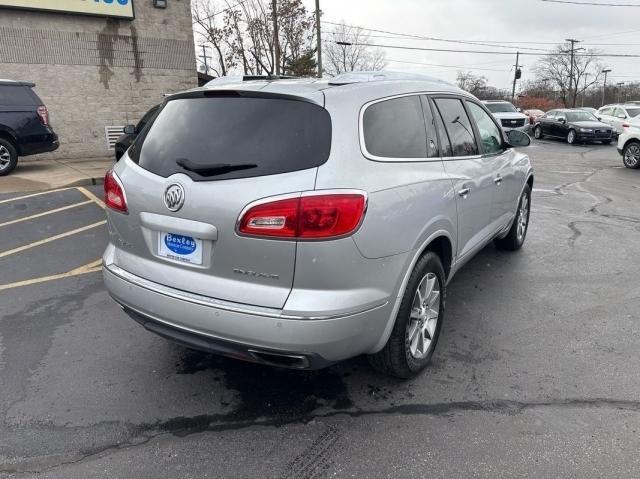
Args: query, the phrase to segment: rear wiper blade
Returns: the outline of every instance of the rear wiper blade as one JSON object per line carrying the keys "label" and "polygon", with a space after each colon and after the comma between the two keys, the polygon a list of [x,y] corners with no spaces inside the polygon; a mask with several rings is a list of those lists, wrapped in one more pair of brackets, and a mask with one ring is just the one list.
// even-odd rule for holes
{"label": "rear wiper blade", "polygon": [[175,161],[176,163],[183,168],[188,171],[194,172],[202,176],[213,176],[241,170],[257,168],[258,164],[246,163],[233,164],[225,163],[197,164],[186,158],[180,158]]}

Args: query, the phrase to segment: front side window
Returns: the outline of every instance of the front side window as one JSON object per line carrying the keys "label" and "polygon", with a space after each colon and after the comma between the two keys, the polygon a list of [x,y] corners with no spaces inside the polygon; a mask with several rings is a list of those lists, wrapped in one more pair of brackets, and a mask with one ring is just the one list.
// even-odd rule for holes
{"label": "front side window", "polygon": [[366,108],[363,117],[363,129],[364,141],[367,152],[377,157],[392,158],[427,158],[427,141],[424,117],[420,97],[416,95],[391,99],[375,103]]}
{"label": "front side window", "polygon": [[491,154],[499,152],[503,150],[503,142],[501,132],[498,127],[485,111],[478,105],[472,102],[467,102],[469,110],[477,125],[484,153],[487,154]]}
{"label": "front side window", "polygon": [[611,116],[612,114],[612,108],[604,108],[600,110],[600,114],[603,115]]}
{"label": "front side window", "polygon": [[469,156],[478,154],[478,149],[473,129],[462,102],[460,99],[446,98],[442,98],[433,100],[442,117],[443,122],[449,137],[453,151],[453,156]]}
{"label": "front side window", "polygon": [[555,119],[557,112],[555,111],[551,111],[544,115],[545,120],[546,119]]}

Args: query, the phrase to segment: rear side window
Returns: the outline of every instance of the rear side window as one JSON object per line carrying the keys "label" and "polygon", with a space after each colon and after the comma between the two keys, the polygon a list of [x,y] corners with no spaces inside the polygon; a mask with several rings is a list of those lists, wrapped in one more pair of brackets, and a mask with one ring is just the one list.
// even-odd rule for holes
{"label": "rear side window", "polygon": [[424,117],[419,95],[412,95],[383,101],[373,104],[366,108],[363,117],[363,129],[364,141],[367,152],[378,157],[391,158],[427,158],[427,142]]}
{"label": "rear side window", "polygon": [[478,154],[478,149],[473,129],[461,100],[450,98],[441,98],[434,101],[441,115],[450,140],[453,151],[453,156],[469,156]]}
{"label": "rear side window", "polygon": [[555,119],[557,112],[555,111],[551,111],[544,115],[544,118],[549,119]]}
{"label": "rear side window", "polygon": [[0,106],[34,106],[35,101],[28,87],[20,85],[12,86],[14,85],[0,85]]}
{"label": "rear side window", "polygon": [[331,142],[331,121],[329,113],[323,108],[310,102],[280,98],[246,97],[231,93],[231,97],[210,97],[182,98],[168,101],[156,117],[152,119],[152,125],[139,136],[130,151],[130,157],[142,167],[160,176],[167,177],[176,173],[185,173],[195,181],[234,179],[286,173],[316,167],[326,162],[330,154]]}

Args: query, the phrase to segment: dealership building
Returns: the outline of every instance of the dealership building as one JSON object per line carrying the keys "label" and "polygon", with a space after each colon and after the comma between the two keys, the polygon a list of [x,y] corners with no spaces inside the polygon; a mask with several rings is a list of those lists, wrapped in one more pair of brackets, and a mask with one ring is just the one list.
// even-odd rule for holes
{"label": "dealership building", "polygon": [[124,125],[137,122],[148,109],[162,100],[164,94],[191,88],[197,85],[197,77],[190,6],[190,0],[0,0],[0,78],[36,83],[35,90],[49,110],[52,125],[60,138],[60,149],[46,155],[53,158],[92,158],[110,156],[112,144]]}

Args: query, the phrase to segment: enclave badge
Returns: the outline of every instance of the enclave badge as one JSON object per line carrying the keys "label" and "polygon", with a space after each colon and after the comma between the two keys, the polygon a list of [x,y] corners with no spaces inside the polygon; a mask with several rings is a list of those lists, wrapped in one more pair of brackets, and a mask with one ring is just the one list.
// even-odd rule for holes
{"label": "enclave badge", "polygon": [[174,183],[167,188],[164,195],[164,201],[165,205],[170,211],[175,212],[180,210],[184,203],[185,199],[185,193],[183,188],[180,184]]}

